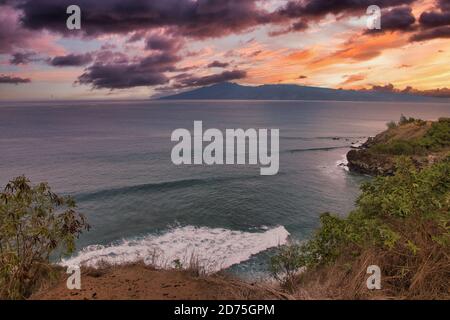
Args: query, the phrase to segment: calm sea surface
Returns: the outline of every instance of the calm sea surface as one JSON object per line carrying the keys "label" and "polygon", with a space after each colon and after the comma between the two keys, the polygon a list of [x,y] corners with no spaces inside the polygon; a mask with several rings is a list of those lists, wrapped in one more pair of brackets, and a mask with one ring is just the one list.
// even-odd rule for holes
{"label": "calm sea surface", "polygon": [[[101,259],[116,263],[140,259],[169,264],[177,258],[184,262],[193,254],[212,269],[228,268],[244,274],[262,271],[272,247],[285,242],[289,237],[294,240],[305,240],[317,226],[320,213],[329,211],[343,215],[352,209],[361,183],[369,178],[347,172],[341,164],[352,143],[358,143],[384,129],[388,121],[398,120],[401,114],[431,120],[450,115],[450,104],[423,104],[340,102],[209,101],[197,102],[124,101],[110,102],[0,103],[0,185],[4,186],[13,177],[24,174],[34,182],[48,181],[56,192],[74,196],[81,212],[85,213],[93,229],[78,240],[78,253],[65,263],[83,263],[96,265]],[[174,166],[169,158],[174,144],[170,140],[172,130],[186,128],[192,131],[194,120],[202,120],[204,128],[280,128],[280,170],[277,176],[259,176],[259,166]]]}

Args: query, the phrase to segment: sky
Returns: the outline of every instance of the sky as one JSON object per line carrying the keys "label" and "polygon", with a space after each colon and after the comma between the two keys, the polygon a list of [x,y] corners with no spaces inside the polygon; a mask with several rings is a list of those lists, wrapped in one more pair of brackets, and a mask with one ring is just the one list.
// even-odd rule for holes
{"label": "sky", "polygon": [[[344,89],[412,92],[427,95],[450,97],[450,0],[126,0],[0,0],[0,100],[99,99],[145,99],[167,95],[227,81],[248,85],[277,84],[281,83]],[[78,5],[81,10],[81,29],[69,31],[66,22],[70,15],[66,11],[70,5]],[[369,30],[367,8],[372,5],[381,7],[381,30]]]}

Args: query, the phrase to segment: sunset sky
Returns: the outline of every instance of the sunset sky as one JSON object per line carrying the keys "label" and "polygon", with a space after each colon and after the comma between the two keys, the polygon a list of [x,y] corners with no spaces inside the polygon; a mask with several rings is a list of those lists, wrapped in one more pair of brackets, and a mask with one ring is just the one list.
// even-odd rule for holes
{"label": "sunset sky", "polygon": [[[0,0],[0,100],[92,99],[139,99],[169,94],[225,81],[229,81],[250,85],[286,83],[334,88],[421,91],[431,94],[435,92],[449,94],[450,83],[450,0],[307,0],[301,1],[283,0],[76,0]],[[381,31],[374,32],[367,29],[366,8],[371,5],[379,5],[382,9]],[[81,30],[68,30],[66,26],[66,7],[77,4],[82,10]]]}

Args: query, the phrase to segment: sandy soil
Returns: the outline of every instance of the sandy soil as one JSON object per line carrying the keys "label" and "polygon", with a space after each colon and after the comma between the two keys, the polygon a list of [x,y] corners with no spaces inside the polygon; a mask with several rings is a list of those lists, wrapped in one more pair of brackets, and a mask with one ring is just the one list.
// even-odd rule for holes
{"label": "sandy soil", "polygon": [[90,300],[94,299],[105,300],[129,299],[136,300],[144,299],[159,300],[214,300],[221,299],[225,300],[242,299],[285,299],[290,298],[267,285],[246,282],[219,275],[195,277],[191,272],[171,270],[156,270],[143,264],[114,267],[98,270],[91,269],[82,271],[81,284],[81,290],[68,290],[66,284],[67,275],[62,275],[59,280],[51,285],[47,284],[29,299],[44,300]]}

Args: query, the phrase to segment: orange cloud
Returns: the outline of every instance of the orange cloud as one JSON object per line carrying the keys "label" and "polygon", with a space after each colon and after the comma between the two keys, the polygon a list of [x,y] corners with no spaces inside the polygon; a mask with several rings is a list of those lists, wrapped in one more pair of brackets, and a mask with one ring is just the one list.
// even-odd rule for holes
{"label": "orange cloud", "polygon": [[346,42],[342,44],[338,50],[315,60],[311,64],[307,65],[309,69],[318,69],[337,64],[347,63],[352,63],[370,60],[381,55],[385,50],[395,48],[401,47],[409,43],[406,37],[395,33],[388,33],[377,36],[363,36],[359,35],[351,38]]}
{"label": "orange cloud", "polygon": [[357,74],[349,75],[345,76],[346,80],[342,82],[342,85],[352,84],[356,82],[359,82],[366,79],[367,76],[368,75],[360,73],[362,74]]}

